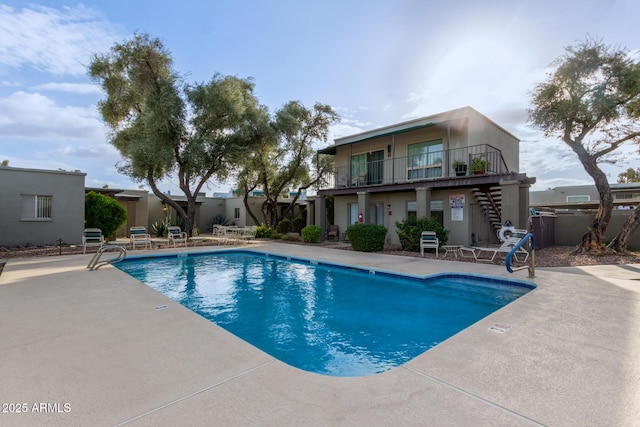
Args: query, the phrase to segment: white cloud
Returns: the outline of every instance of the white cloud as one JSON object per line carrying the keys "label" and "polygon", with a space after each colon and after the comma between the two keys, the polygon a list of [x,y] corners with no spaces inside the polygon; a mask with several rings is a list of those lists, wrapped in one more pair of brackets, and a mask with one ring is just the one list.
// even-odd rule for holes
{"label": "white cloud", "polygon": [[37,93],[33,94],[20,91],[12,94],[6,98],[0,98],[0,132],[4,139],[42,139],[64,140],[69,138],[99,141],[105,141],[106,128],[99,118],[95,106],[80,107],[66,106],[61,106],[51,99]]}
{"label": "white cloud", "polygon": [[67,145],[56,150],[52,153],[56,156],[91,158],[101,159],[110,158],[114,159],[114,163],[119,158],[119,154],[115,148],[107,144],[90,144],[86,145]]}
{"label": "white cloud", "polygon": [[82,83],[46,83],[44,84],[37,85],[30,87],[30,90],[37,91],[45,91],[62,92],[78,94],[92,94],[90,95],[99,94],[104,94],[100,86],[94,84]]}
{"label": "white cloud", "polygon": [[342,122],[342,123],[335,125],[331,127],[331,132],[330,141],[328,141],[329,145],[333,143],[333,139],[343,137],[360,133],[366,131],[362,127],[354,126],[348,123]]}
{"label": "white cloud", "polygon": [[105,50],[112,44],[116,31],[102,16],[95,11],[81,5],[76,7],[64,7],[57,9],[34,5],[21,8],[15,8],[5,5],[0,5],[0,63],[4,67],[20,68],[27,67],[56,75],[84,75],[92,52],[100,52]]}

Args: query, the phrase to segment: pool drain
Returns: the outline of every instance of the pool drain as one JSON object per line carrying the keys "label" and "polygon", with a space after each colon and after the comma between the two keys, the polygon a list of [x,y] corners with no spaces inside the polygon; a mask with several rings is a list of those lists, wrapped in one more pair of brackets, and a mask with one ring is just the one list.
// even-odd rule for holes
{"label": "pool drain", "polygon": [[490,331],[498,333],[503,334],[510,328],[510,325],[504,324],[495,324],[487,329],[491,330]]}
{"label": "pool drain", "polygon": [[162,310],[168,308],[168,306],[166,305],[162,305],[154,307],[155,310]]}

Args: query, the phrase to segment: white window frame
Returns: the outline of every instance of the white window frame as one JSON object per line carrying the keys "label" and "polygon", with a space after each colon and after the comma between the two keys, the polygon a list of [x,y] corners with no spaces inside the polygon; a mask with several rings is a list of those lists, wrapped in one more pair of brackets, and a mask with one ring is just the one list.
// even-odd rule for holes
{"label": "white window frame", "polygon": [[375,224],[380,225],[384,225],[384,202],[376,202],[370,204],[369,209],[369,214],[368,221]]}
{"label": "white window frame", "polygon": [[417,217],[417,203],[414,199],[413,201],[407,201],[406,204],[406,217]]}
{"label": "white window frame", "polygon": [[48,195],[21,194],[22,204],[21,221],[52,221],[52,207],[53,195]]}
{"label": "white window frame", "polygon": [[569,195],[567,196],[566,197],[566,202],[568,203],[572,203],[589,202],[590,200],[590,196],[588,195]]}
{"label": "white window frame", "polygon": [[633,200],[640,199],[640,193],[627,193],[615,194],[616,193],[612,194],[614,200]]}
{"label": "white window frame", "polygon": [[349,203],[348,206],[348,214],[349,216],[348,221],[348,225],[350,225],[354,224],[358,222],[359,211],[359,207],[358,203]]}
{"label": "white window frame", "polygon": [[[442,168],[444,151],[444,146],[442,138],[437,139],[410,144],[407,147],[407,176],[409,180],[441,177],[443,172]],[[417,155],[414,151],[418,151]]]}

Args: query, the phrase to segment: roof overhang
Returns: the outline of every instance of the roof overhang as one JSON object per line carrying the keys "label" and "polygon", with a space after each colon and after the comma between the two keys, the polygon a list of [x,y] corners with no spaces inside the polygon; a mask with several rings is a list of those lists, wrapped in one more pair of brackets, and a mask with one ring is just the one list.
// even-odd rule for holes
{"label": "roof overhang", "polygon": [[469,106],[460,108],[428,116],[399,123],[344,137],[336,138],[333,145],[319,150],[317,153],[335,155],[337,147],[367,140],[411,131],[422,128],[446,124],[450,125],[452,122],[475,117],[480,117],[487,121],[518,141],[518,139],[509,132],[490,119]]}

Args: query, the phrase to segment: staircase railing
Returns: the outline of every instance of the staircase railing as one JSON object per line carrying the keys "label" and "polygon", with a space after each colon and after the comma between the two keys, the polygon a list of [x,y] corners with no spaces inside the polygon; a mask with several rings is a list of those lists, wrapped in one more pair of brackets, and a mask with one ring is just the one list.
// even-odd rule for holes
{"label": "staircase railing", "polygon": [[[111,264],[122,261],[126,258],[126,250],[122,246],[116,245],[105,245],[100,247],[96,253],[92,258],[87,266],[90,271],[96,270],[100,267],[107,264]],[[100,261],[100,259],[103,253],[110,250],[118,250],[119,252],[116,257]]]}
{"label": "staircase railing", "polygon": [[[529,278],[535,278],[535,239],[533,233],[528,233],[517,243],[507,255],[505,264],[506,268],[509,273],[520,270],[527,268],[529,273]],[[528,266],[519,267],[514,269],[511,268],[511,259],[519,248],[523,246],[529,239],[531,242],[531,250],[530,259],[531,264]]]}

